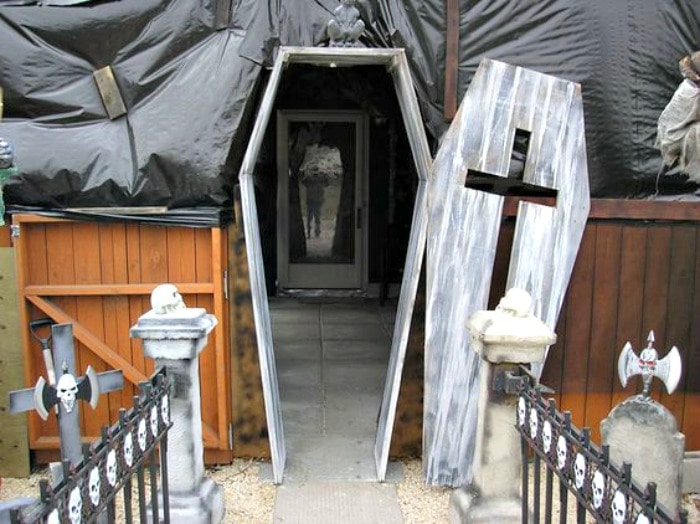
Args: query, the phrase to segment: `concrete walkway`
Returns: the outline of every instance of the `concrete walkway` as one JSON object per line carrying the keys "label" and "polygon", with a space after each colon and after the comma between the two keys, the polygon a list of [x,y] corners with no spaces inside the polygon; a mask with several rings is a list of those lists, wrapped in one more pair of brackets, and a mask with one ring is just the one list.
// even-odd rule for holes
{"label": "concrete walkway", "polygon": [[376,301],[333,302],[305,301],[298,299],[271,299],[270,306],[287,452],[287,461],[283,485],[277,489],[274,522],[332,523],[401,523],[402,518],[393,481],[400,479],[401,472],[390,468],[387,483],[378,484],[374,459],[374,438],[389,356],[395,311],[393,307],[380,307]]}

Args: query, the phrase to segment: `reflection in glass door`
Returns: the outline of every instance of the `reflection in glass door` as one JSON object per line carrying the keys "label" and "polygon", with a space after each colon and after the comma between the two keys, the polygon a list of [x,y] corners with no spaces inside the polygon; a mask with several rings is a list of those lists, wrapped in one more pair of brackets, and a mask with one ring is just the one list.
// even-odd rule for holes
{"label": "reflection in glass door", "polygon": [[360,289],[363,285],[362,257],[364,239],[363,230],[364,214],[363,197],[364,149],[364,119],[361,113],[279,111],[278,116],[278,285],[280,289],[311,288]]}

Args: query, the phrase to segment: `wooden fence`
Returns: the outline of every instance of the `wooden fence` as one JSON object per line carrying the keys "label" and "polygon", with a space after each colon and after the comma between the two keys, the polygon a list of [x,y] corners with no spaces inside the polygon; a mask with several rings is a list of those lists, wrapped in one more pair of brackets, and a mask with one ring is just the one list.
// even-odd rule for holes
{"label": "wooden fence", "polygon": [[[247,276],[244,242],[234,227],[227,230],[61,221],[33,216],[15,216],[21,231],[15,247],[21,294],[20,306],[26,384],[33,384],[43,369],[39,349],[26,330],[27,320],[48,314],[58,321],[73,321],[79,344],[79,368],[122,367],[129,382],[137,382],[151,372],[134,342],[128,339],[128,329],[149,306],[147,297],[155,284],[171,281],[181,289],[189,306],[205,307],[221,320],[201,358],[205,443],[208,462],[226,462],[233,456],[267,455],[268,447]],[[676,394],[668,396],[656,382],[653,395],[673,412],[686,436],[686,450],[700,449],[700,375],[692,371],[700,365],[700,207],[696,203],[595,200],[557,328],[558,342],[551,350],[541,380],[555,390],[559,408],[571,411],[575,425],[592,427],[596,441],[598,424],[617,402],[641,390],[637,381],[622,390],[616,375],[616,360],[623,345],[629,340],[639,352],[652,328],[656,333],[656,346],[662,358],[672,344],[682,352],[684,371]],[[420,455],[422,415],[422,301],[419,297],[412,327],[396,419],[392,456]],[[111,393],[94,414],[86,408],[82,431],[87,435],[97,435],[100,426],[115,421],[119,407],[129,405],[132,393],[128,387],[124,393]],[[507,202],[492,291],[492,306],[503,293],[515,209]],[[43,424],[32,414],[29,425],[30,447],[39,453],[57,448],[54,426]],[[232,268],[228,300],[224,292],[228,265]],[[0,244],[9,245],[9,236],[3,227]]]}
{"label": "wooden fence", "polygon": [[[120,407],[129,407],[136,392],[135,386],[151,374],[153,364],[143,357],[139,341],[129,339],[129,329],[141,315],[150,309],[150,293],[157,284],[171,282],[177,286],[189,307],[201,307],[216,315],[220,323],[200,357],[203,428],[207,461],[228,462],[232,456],[229,438],[231,419],[231,390],[229,338],[229,309],[225,294],[228,250],[227,230],[215,228],[164,227],[140,224],[83,222],[56,219],[31,215],[14,215],[13,222],[20,232],[14,243],[19,292],[25,384],[33,384],[45,371],[38,344],[32,338],[27,326],[29,320],[47,316],[59,323],[72,323],[76,339],[77,369],[81,374],[89,364],[98,372],[107,369],[120,369],[124,372],[125,388],[103,397],[95,411],[88,409],[81,411],[81,433],[88,438],[99,437],[100,427],[117,422]],[[29,416],[29,443],[41,463],[54,456],[58,443],[55,417],[42,424],[35,413]]]}

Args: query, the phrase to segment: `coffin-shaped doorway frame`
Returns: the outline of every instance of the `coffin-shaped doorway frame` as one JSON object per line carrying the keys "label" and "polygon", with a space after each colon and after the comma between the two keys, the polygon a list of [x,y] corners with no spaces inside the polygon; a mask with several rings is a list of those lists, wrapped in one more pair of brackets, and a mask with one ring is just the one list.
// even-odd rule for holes
{"label": "coffin-shaped doorway frame", "polygon": [[284,68],[289,64],[306,64],[329,67],[344,67],[364,65],[385,65],[392,77],[419,180],[415,201],[408,247],[395,323],[390,356],[375,443],[375,457],[378,481],[385,480],[390,445],[410,325],[425,247],[427,227],[427,187],[432,161],[404,49],[325,48],[281,47],[265,90],[239,174],[240,193],[254,317],[273,470],[274,483],[280,484],[283,479],[286,455],[282,417],[265,280],[257,211],[254,193],[253,173],[271,115]]}

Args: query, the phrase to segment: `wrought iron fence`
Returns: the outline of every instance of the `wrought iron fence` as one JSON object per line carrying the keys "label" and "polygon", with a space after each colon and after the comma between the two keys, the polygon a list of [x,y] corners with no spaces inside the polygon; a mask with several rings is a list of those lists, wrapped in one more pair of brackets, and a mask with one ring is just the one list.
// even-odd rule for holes
{"label": "wrought iron fence", "polygon": [[[54,487],[44,480],[40,485],[40,498],[36,503],[11,512],[11,522],[16,523],[57,523],[133,522],[135,512],[142,523],[152,520],[155,515],[158,521],[168,523],[169,519],[167,468],[167,433],[172,424],[170,417],[170,399],[171,381],[162,368],[150,380],[139,385],[139,395],[134,398],[134,407],[129,410],[120,410],[118,423],[109,428],[102,428],[102,438],[90,445],[85,445],[83,461],[72,470],[67,460],[63,464],[63,480]],[[133,478],[136,474],[136,501],[133,494]],[[160,490],[158,486],[158,461],[160,465]]]}
{"label": "wrought iron fence", "polygon": [[[541,388],[525,384],[519,393],[516,424],[521,436],[521,450],[523,470],[522,499],[522,522],[527,523],[531,517],[536,524],[542,521],[549,524],[555,517],[560,522],[566,522],[570,512],[574,513],[576,521],[580,523],[591,521],[618,524],[659,522],[663,523],[686,522],[686,516],[683,512],[678,519],[656,501],[656,485],[650,482],[644,489],[632,479],[632,466],[626,462],[620,467],[610,461],[608,446],[599,447],[590,440],[590,431],[587,427],[581,430],[572,424],[570,413],[557,411],[554,399],[543,399]],[[558,497],[554,501],[554,477],[558,480]],[[541,492],[542,472],[544,468],[544,501]],[[532,465],[529,460],[531,452],[533,456]],[[531,479],[529,474],[531,467],[533,474]],[[568,510],[573,505],[573,511]]]}

